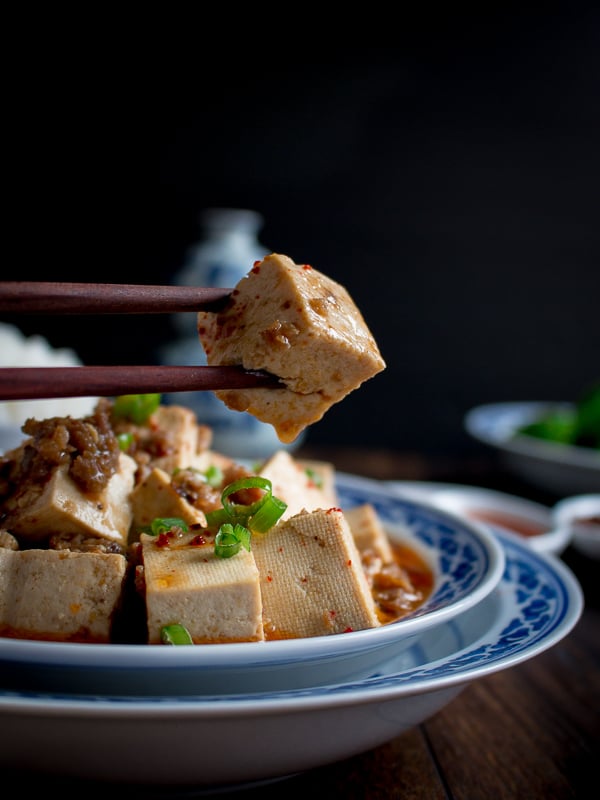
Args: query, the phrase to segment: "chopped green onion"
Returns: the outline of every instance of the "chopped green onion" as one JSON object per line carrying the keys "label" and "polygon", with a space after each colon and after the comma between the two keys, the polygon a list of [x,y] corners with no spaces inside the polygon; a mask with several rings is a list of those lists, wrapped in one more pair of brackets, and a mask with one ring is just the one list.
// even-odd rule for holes
{"label": "chopped green onion", "polygon": [[[287,508],[287,503],[272,495],[272,484],[270,480],[259,476],[249,476],[227,485],[220,496],[224,507],[206,513],[207,526],[212,530],[219,529],[215,538],[215,553],[221,557],[229,557],[236,554],[242,544],[250,551],[250,542],[251,532],[265,533],[275,525]],[[264,491],[264,495],[252,504],[241,504],[232,502],[228,499],[238,491],[257,488]]]}
{"label": "chopped green onion", "polygon": [[120,451],[126,452],[129,448],[133,442],[134,438],[132,433],[122,433],[117,436],[118,443]]}
{"label": "chopped green onion", "polygon": [[160,404],[161,398],[160,394],[152,393],[154,394],[140,394],[122,395],[115,398],[113,405],[113,412],[116,417],[127,419],[136,424],[145,424]]}
{"label": "chopped green onion", "polygon": [[224,524],[232,522],[232,517],[224,507],[205,513],[208,528],[213,529],[217,528]]}
{"label": "chopped green onion", "polygon": [[285,511],[287,507],[286,503],[278,498],[270,495],[255,514],[250,518],[250,524],[253,531],[260,533],[265,533],[274,526]]}
{"label": "chopped green onion", "polygon": [[170,645],[189,645],[194,643],[189,632],[186,627],[180,624],[172,624],[161,627],[161,639],[162,643]]}
{"label": "chopped green onion", "polygon": [[[227,509],[231,516],[240,515],[248,518],[258,511],[258,510],[272,493],[272,485],[270,480],[259,476],[249,476],[233,482],[223,489],[221,497],[223,507]],[[249,504],[240,504],[230,501],[229,497],[239,491],[252,488],[258,488],[263,490],[263,496],[253,503]]]}
{"label": "chopped green onion", "polygon": [[218,488],[221,484],[223,480],[223,472],[221,468],[216,465],[211,465],[204,473],[208,484],[214,488]]}
{"label": "chopped green onion", "polygon": [[221,526],[215,538],[215,555],[221,558],[228,558],[237,554],[243,545],[246,550],[250,550],[250,531],[242,525],[226,523]]}

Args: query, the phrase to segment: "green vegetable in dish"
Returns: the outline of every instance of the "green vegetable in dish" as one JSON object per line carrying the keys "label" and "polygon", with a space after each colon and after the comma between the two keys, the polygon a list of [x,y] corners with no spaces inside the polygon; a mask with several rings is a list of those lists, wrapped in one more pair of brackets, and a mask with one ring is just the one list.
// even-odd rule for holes
{"label": "green vegetable in dish", "polygon": [[[221,493],[222,507],[206,514],[207,523],[209,528],[215,528],[228,523],[241,525],[250,529],[254,532],[265,533],[276,524],[287,508],[287,503],[272,495],[272,484],[270,480],[259,476],[248,476],[228,484]],[[240,504],[232,501],[232,497],[238,492],[249,489],[260,489],[263,493],[259,499],[250,504]]]}
{"label": "green vegetable in dish", "polygon": [[162,643],[170,645],[189,645],[194,643],[189,632],[186,627],[178,623],[175,623],[161,627],[161,639]]}
{"label": "green vegetable in dish", "polygon": [[562,410],[550,411],[534,421],[517,429],[517,433],[530,436],[552,442],[596,449],[600,449],[600,381],[584,392],[572,410]]}
{"label": "green vegetable in dish", "polygon": [[126,419],[136,424],[143,425],[157,409],[161,400],[161,394],[155,393],[149,394],[140,394],[122,395],[115,398],[113,406],[113,413],[116,417]]}
{"label": "green vegetable in dish", "polygon": [[577,429],[575,438],[578,445],[600,449],[600,381],[584,393],[577,406]]}
{"label": "green vegetable in dish", "polygon": [[221,558],[228,558],[238,553],[242,546],[249,552],[251,548],[250,544],[251,532],[245,527],[239,524],[233,525],[229,523],[221,525],[215,539],[215,554]]}

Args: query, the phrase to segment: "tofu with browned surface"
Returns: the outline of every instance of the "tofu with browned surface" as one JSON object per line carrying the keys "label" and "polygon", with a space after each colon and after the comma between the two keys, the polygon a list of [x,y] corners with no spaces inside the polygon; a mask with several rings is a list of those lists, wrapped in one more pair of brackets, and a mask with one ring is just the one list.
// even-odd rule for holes
{"label": "tofu with browned surface", "polygon": [[161,643],[161,629],[171,623],[185,626],[195,644],[261,641],[263,637],[262,608],[259,575],[252,552],[242,549],[232,558],[219,558],[214,551],[214,541],[208,540],[203,545],[196,534],[182,534],[168,544],[163,540],[143,533],[140,537],[148,636],[148,644]]}
{"label": "tofu with browned surface", "polygon": [[369,503],[365,503],[344,511],[361,556],[375,556],[384,564],[388,564],[394,561],[394,554],[385,529],[373,505]]}
{"label": "tofu with browned surface", "polygon": [[152,466],[158,467],[169,473],[178,468],[185,468],[191,465],[201,446],[200,442],[205,430],[204,426],[199,426],[195,414],[191,409],[177,405],[161,405],[152,416],[152,424],[157,430],[167,432],[169,436],[168,445],[164,452],[155,454],[152,460]]}
{"label": "tofu with browned surface", "polygon": [[131,495],[131,504],[133,516],[133,528],[137,530],[150,525],[155,518],[180,518],[188,525],[197,525],[206,526],[206,517],[204,513],[192,505],[176,491],[172,484],[170,476],[163,470],[155,467],[135,488]]}
{"label": "tofu with browned surface", "polygon": [[[312,467],[302,464],[288,452],[283,449],[273,454],[259,469],[259,475],[271,481],[273,495],[286,503],[287,507],[281,519],[286,519],[304,510],[311,511],[318,509],[326,509],[337,504],[337,500],[333,489],[332,482],[327,480],[330,465],[320,461],[318,468],[316,462],[312,462]],[[324,481],[320,481],[315,473],[319,469]]]}
{"label": "tofu with browned surface", "polygon": [[112,553],[87,553],[64,550],[15,550],[0,548],[0,636],[71,642],[109,643],[115,617],[121,605],[127,566],[126,557]]}
{"label": "tofu with browned surface", "polygon": [[196,415],[191,409],[177,405],[159,405],[144,423],[136,423],[125,417],[121,418],[111,413],[111,424],[118,435],[130,434],[134,443],[129,452],[136,461],[139,468],[137,478],[145,477],[150,469],[156,467],[171,475],[175,470],[190,467],[202,452],[208,449],[212,441],[212,430],[206,426],[198,423]]}
{"label": "tofu with browned surface", "polygon": [[285,387],[272,389],[261,388],[216,391],[216,395],[230,408],[248,412],[260,420],[272,424],[280,440],[285,443],[293,442],[307,426],[320,420],[329,408],[385,368],[385,363],[361,313],[344,287],[307,264],[297,264],[287,256],[273,253],[258,262],[236,286],[225,309],[218,312],[198,312],[198,331],[209,365],[240,365],[249,370],[264,370],[280,378]]}
{"label": "tofu with browned surface", "polygon": [[362,568],[360,556],[348,524],[341,510],[333,508],[300,513],[278,524],[266,534],[252,536],[252,550],[260,575],[263,609],[263,622],[266,638],[284,638],[309,637],[341,633],[376,627],[380,625],[370,588]]}
{"label": "tofu with browned surface", "polygon": [[4,528],[30,542],[40,542],[59,532],[64,535],[80,535],[110,540],[122,546],[127,545],[132,516],[130,497],[134,484],[135,461],[122,452],[117,459],[118,470],[110,477],[105,487],[93,495],[85,494],[69,474],[69,465],[65,463],[54,467],[46,482],[25,482],[18,491],[7,499],[0,508],[4,516],[2,523]]}

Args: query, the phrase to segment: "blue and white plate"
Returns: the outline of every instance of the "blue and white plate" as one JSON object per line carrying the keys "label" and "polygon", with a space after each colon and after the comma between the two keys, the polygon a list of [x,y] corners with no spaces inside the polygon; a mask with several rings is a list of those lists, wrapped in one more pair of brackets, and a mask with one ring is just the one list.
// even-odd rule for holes
{"label": "blue and white plate", "polygon": [[369,675],[378,664],[413,644],[421,635],[475,606],[491,593],[500,580],[504,566],[504,552],[493,533],[486,528],[437,508],[398,497],[391,488],[375,481],[338,473],[337,484],[340,506],[347,508],[369,502],[376,508],[391,537],[410,545],[420,553],[433,570],[434,582],[432,593],[415,612],[397,622],[375,628],[328,636],[263,642],[219,644],[188,647],[151,646],[143,644],[82,644],[0,638],[0,685],[8,688],[33,687],[41,690],[140,695],[235,693],[304,687],[360,678]]}
{"label": "blue and white plate", "polygon": [[518,429],[551,411],[573,409],[573,404],[535,401],[531,402],[509,402],[483,405],[471,409],[464,418],[464,427],[472,437],[497,450],[508,468],[516,475],[533,485],[559,495],[579,494],[600,491],[600,452],[591,448],[580,447],[557,443],[518,434]]}
{"label": "blue and white plate", "polygon": [[570,570],[555,557],[537,553],[512,534],[497,532],[507,559],[501,582],[482,602],[423,635],[418,641],[363,679],[310,688],[194,697],[178,696],[175,684],[170,694],[155,697],[77,696],[71,694],[0,690],[0,764],[5,769],[18,764],[22,770],[40,770],[84,779],[186,787],[205,791],[274,779],[347,758],[380,745],[429,718],[447,704],[472,681],[519,664],[558,644],[573,629],[583,610],[582,590]]}

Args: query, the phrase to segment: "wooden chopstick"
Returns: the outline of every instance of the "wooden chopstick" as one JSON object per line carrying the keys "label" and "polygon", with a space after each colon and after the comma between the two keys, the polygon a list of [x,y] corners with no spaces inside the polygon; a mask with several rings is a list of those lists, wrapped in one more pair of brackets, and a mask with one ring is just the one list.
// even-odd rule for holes
{"label": "wooden chopstick", "polygon": [[[246,370],[238,366],[118,366],[47,367],[0,367],[0,401],[74,397],[117,396],[123,394],[160,393],[255,388],[279,388],[283,386],[277,377],[265,372]],[[233,289],[193,287],[120,284],[0,281],[0,312],[20,314],[132,314],[216,311],[223,308]]]}
{"label": "wooden chopstick", "polygon": [[116,396],[124,394],[161,393],[253,388],[283,388],[282,384],[277,377],[265,372],[245,370],[237,366],[118,366],[31,367],[18,368],[12,367],[0,368],[0,401],[76,397]]}
{"label": "wooden chopstick", "polygon": [[219,288],[93,283],[35,282],[8,281],[0,283],[0,313],[53,315],[62,314],[139,314],[203,311],[217,311],[224,306],[232,291],[230,288]]}

